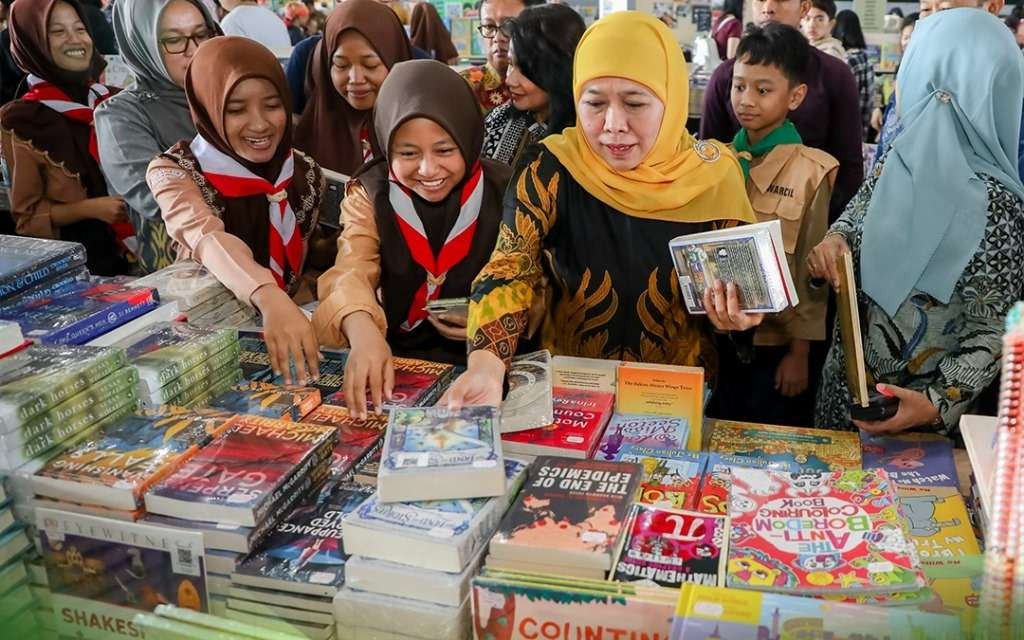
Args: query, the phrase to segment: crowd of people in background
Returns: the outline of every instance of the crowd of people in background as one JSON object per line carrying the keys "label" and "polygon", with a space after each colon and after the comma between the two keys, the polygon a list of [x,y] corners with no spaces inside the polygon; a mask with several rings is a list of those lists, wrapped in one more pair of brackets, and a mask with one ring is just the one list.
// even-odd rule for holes
{"label": "crowd of people in background", "polygon": [[[319,346],[347,347],[346,391],[359,415],[392,394],[394,356],[412,356],[466,367],[445,398],[452,405],[499,402],[509,359],[538,346],[565,355],[703,366],[713,390],[708,415],[749,421],[894,432],[913,428],[949,432],[997,380],[1002,319],[1024,292],[1024,198],[1021,125],[1024,108],[1024,40],[1018,8],[1002,22],[1003,0],[921,0],[918,12],[900,18],[898,72],[876,74],[860,18],[829,0],[730,0],[716,4],[710,38],[721,62],[708,77],[698,131],[689,131],[691,74],[677,36],[657,17],[632,10],[611,14],[589,26],[571,6],[534,0],[477,0],[483,64],[464,64],[434,4],[345,0],[327,13],[295,0],[272,10],[256,0],[112,0],[105,8],[88,0],[5,0],[7,27],[0,35],[0,138],[14,233],[83,242],[93,275],[152,272],[185,257],[201,262],[242,301],[259,309],[274,366],[299,383],[317,376]],[[736,283],[715,282],[705,295],[706,316],[688,314],[666,244],[675,236],[777,219],[801,304],[778,315],[743,313]],[[829,315],[829,289],[840,287],[835,261],[848,252],[856,264],[868,371],[879,392],[900,399],[897,415],[874,424],[850,421],[843,355]],[[326,181],[346,180],[337,229],[320,224]],[[105,56],[116,52],[134,80],[125,90],[104,84]],[[469,315],[427,314],[425,305],[436,298],[469,298]],[[310,320],[298,307],[316,298],[320,303]],[[874,163],[865,163],[865,142],[877,143]]]}

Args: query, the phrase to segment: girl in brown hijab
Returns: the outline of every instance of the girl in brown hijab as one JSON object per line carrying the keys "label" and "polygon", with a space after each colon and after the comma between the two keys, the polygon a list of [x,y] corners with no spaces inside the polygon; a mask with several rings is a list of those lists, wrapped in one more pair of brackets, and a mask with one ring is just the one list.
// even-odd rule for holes
{"label": "girl in brown hijab", "polygon": [[179,258],[191,257],[204,265],[243,302],[257,307],[264,318],[264,332],[274,371],[291,383],[289,359],[294,363],[299,385],[318,376],[318,346],[310,322],[290,297],[299,288],[308,239],[317,222],[322,178],[320,169],[312,159],[291,147],[291,101],[283,71],[272,52],[256,42],[244,37],[218,37],[200,44],[185,75],[185,91],[198,135],[190,141],[181,141],[151,163],[146,178],[160,209],[169,234],[178,245]]}
{"label": "girl in brown hijab", "polygon": [[114,223],[123,238],[132,235],[125,203],[120,198],[108,196],[105,180],[99,166],[92,109],[117,91],[97,83],[106,64],[95,48],[80,7],[75,0],[20,0],[11,7],[9,22],[12,57],[28,75],[29,91],[19,100],[7,104],[0,113],[0,136],[9,174],[11,209],[18,234],[80,242],[87,248],[87,265],[92,273],[102,275],[127,273],[129,266],[116,242]]}
{"label": "girl in brown hijab", "polygon": [[477,103],[469,86],[450,68],[433,60],[416,60],[397,64],[382,86],[374,113],[374,126],[383,154],[361,168],[349,183],[342,207],[343,224],[336,265],[321,276],[317,284],[321,303],[313,317],[319,338],[327,345],[351,345],[345,376],[345,396],[354,400],[350,407],[358,415],[364,415],[367,387],[378,410],[383,399],[390,398],[393,381],[392,354],[453,363],[465,363],[466,348],[464,319],[429,317],[423,306],[432,299],[467,297],[474,278],[487,261],[494,244],[501,217],[501,200],[511,172],[507,166],[480,157],[484,128]]}
{"label": "girl in brown hijab", "polygon": [[411,48],[405,31],[394,12],[387,5],[371,0],[346,0],[329,15],[323,38],[313,51],[309,67],[307,83],[310,89],[310,98],[298,124],[295,140],[296,147],[308,153],[325,169],[351,176],[363,163],[371,158],[375,147],[370,118],[381,84],[396,63],[411,59]]}
{"label": "girl in brown hijab", "polygon": [[435,6],[428,2],[418,2],[413,9],[410,20],[410,39],[412,46],[425,50],[436,60],[448,64],[457,62],[459,54],[452,41],[449,32],[442,21]]}

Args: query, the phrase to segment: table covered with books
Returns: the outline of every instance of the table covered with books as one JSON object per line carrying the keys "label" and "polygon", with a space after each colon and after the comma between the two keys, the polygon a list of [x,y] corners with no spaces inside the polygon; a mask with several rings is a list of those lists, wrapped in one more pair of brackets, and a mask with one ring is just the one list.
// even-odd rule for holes
{"label": "table covered with books", "polygon": [[450,409],[437,403],[457,374],[451,365],[396,357],[393,398],[363,422],[350,415],[342,387],[347,351],[324,349],[319,379],[299,387],[273,374],[257,316],[198,265],[184,262],[141,279],[90,277],[79,245],[0,235],[0,626],[6,638],[468,639],[485,640],[881,638],[970,638],[980,626],[984,527],[1002,522],[990,500],[996,479],[995,418],[965,416],[962,431],[966,452],[941,436],[921,433],[871,437],[854,432],[730,422],[705,418],[706,386],[702,369],[560,357],[542,351],[514,358],[503,406]]}

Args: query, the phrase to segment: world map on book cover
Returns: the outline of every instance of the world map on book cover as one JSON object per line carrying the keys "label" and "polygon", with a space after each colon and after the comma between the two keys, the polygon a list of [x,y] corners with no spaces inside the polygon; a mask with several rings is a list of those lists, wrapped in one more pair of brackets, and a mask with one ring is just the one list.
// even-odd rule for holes
{"label": "world map on book cover", "polygon": [[[431,404],[439,395],[438,390],[440,385],[446,384],[455,369],[452,365],[407,358],[395,357],[393,361],[394,371],[394,383],[391,399],[383,403],[389,407],[416,407]],[[326,404],[346,406],[344,390],[339,390],[323,400]],[[369,391],[366,398],[370,400]]]}
{"label": "world map on book cover", "polygon": [[632,509],[624,544],[613,569],[614,580],[624,582],[646,582],[674,589],[688,582],[720,587],[724,572],[729,533],[728,519],[724,517],[635,504]]}
{"label": "world map on book cover", "polygon": [[633,445],[667,449],[681,449],[686,447],[689,431],[689,421],[684,418],[615,414],[607,426],[598,448],[599,453],[595,453],[595,459],[611,461],[616,459],[622,448],[627,445]]}
{"label": "world map on book cover", "polygon": [[706,453],[677,449],[657,449],[628,444],[619,452],[617,460],[638,463],[644,468],[644,474],[637,500],[644,504],[667,506],[679,509],[691,509],[695,508],[700,486],[700,482],[706,463]]}
{"label": "world map on book cover", "polygon": [[787,472],[810,471],[834,471],[857,470],[861,468],[861,451],[860,440],[855,432],[816,429],[716,420],[708,421],[711,432],[709,450],[715,452],[768,460],[769,468]]}
{"label": "world map on book cover", "polygon": [[279,420],[298,421],[320,404],[321,398],[319,390],[314,388],[295,386],[283,386],[254,381],[240,384],[210,401],[210,406],[234,413],[258,416]]}
{"label": "world map on book cover", "polygon": [[959,482],[953,455],[953,442],[947,438],[934,434],[912,433],[889,436],[873,436],[861,431],[863,462],[864,468],[882,468],[886,470],[894,484],[901,485],[939,487],[959,487]]}
{"label": "world map on book cover", "polygon": [[614,394],[589,390],[555,387],[553,391],[554,421],[551,425],[502,435],[502,441],[578,451],[588,454],[594,449],[605,425],[610,417],[614,403]]}
{"label": "world map on book cover", "polygon": [[423,408],[396,408],[391,411],[382,460],[383,467],[388,470],[475,465],[477,466],[498,460],[496,441],[498,437],[497,413],[495,407],[467,407],[454,412],[442,407]]}
{"label": "world map on book cover", "polygon": [[881,470],[864,471],[783,473],[757,469],[733,469],[731,480],[730,516],[732,521],[727,583],[729,587],[813,593],[895,592],[920,589],[924,583],[915,549],[904,528],[887,474]]}

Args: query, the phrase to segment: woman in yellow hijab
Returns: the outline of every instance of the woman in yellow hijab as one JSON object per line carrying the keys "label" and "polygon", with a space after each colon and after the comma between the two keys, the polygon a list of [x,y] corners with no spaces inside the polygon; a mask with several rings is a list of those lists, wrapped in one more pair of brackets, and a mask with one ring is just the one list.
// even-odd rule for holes
{"label": "woman in yellow hijab", "polygon": [[[523,155],[521,175],[506,195],[504,218],[492,257],[473,285],[468,321],[469,369],[448,394],[451,405],[500,402],[505,366],[519,348],[520,336],[532,334],[539,321],[541,346],[561,355],[715,367],[709,321],[686,314],[667,244],[676,236],[754,220],[738,162],[720,142],[695,140],[684,128],[688,113],[688,75],[683,55],[668,27],[650,15],[626,11],[607,16],[589,28],[578,45],[574,65],[574,96],[577,103],[577,125],[549,138]],[[730,289],[728,314],[724,294],[716,304],[721,312],[708,314],[719,329],[744,330],[758,321],[736,313],[735,291]]]}

